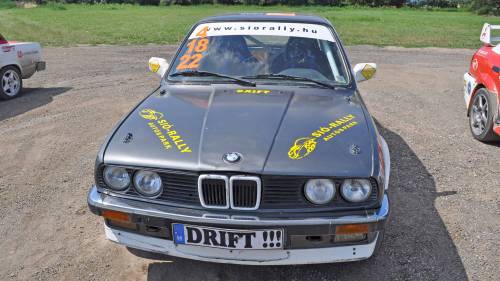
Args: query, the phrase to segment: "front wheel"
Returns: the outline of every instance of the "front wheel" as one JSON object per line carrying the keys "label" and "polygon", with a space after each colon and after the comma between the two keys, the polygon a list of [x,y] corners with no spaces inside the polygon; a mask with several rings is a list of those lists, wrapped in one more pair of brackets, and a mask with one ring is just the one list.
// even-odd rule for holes
{"label": "front wheel", "polygon": [[484,88],[480,88],[477,92],[473,99],[472,104],[469,110],[469,123],[471,132],[474,138],[484,142],[497,140],[498,136],[494,133],[493,128],[493,116],[496,109],[496,105],[492,94],[491,94]]}
{"label": "front wheel", "polygon": [[16,67],[8,66],[0,70],[0,99],[4,99],[4,100],[13,98],[19,95],[22,89],[22,80],[20,72]]}

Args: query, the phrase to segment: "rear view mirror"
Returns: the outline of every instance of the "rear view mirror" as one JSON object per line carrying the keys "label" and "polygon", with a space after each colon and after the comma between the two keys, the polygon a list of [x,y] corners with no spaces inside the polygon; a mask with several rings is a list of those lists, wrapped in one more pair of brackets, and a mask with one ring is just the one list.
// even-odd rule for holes
{"label": "rear view mirror", "polygon": [[360,82],[371,79],[375,74],[376,72],[377,65],[374,63],[359,63],[354,66],[353,70],[355,77],[356,82]]}
{"label": "rear view mirror", "polygon": [[161,77],[163,77],[163,76],[167,70],[169,65],[167,61],[165,59],[156,57],[151,57],[149,60],[149,68],[151,72],[155,73]]}

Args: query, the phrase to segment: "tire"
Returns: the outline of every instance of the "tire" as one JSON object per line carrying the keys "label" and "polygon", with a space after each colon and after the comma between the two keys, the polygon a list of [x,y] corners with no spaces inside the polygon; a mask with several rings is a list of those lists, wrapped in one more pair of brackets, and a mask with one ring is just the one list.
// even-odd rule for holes
{"label": "tire", "polygon": [[20,94],[22,89],[23,83],[21,74],[18,68],[13,66],[7,66],[0,70],[0,99],[6,100],[14,98]]}
{"label": "tire", "polygon": [[485,142],[499,140],[499,136],[497,136],[493,130],[493,122],[494,114],[497,110],[497,104],[493,94],[489,93],[487,89],[481,87],[477,92],[473,99],[469,109],[469,124],[471,132],[474,138],[480,141]]}

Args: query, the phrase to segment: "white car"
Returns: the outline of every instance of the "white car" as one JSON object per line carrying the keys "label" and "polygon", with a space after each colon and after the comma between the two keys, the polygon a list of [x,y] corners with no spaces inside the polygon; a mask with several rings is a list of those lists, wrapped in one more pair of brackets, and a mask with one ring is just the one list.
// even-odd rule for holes
{"label": "white car", "polygon": [[16,97],[21,92],[23,84],[22,79],[30,78],[35,72],[45,70],[46,65],[42,58],[42,51],[39,43],[29,42],[21,42],[7,41],[0,33],[0,99],[10,99]]}

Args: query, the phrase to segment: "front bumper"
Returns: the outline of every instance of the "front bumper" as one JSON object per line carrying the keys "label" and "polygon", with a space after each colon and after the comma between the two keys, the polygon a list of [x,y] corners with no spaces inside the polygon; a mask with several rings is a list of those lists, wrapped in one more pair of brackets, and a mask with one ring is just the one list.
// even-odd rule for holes
{"label": "front bumper", "polygon": [[371,257],[375,249],[378,237],[372,242],[368,244],[314,249],[272,250],[229,250],[196,246],[180,245],[175,245],[172,241],[140,235],[110,228],[105,226],[106,237],[112,241],[132,248],[184,258],[212,262],[252,265],[276,265],[309,264],[343,262],[362,260]]}
{"label": "front bumper", "polygon": [[469,73],[465,73],[463,77],[464,77],[464,100],[467,108],[468,110],[471,99],[472,95],[476,89],[477,83],[476,79],[471,75]]}
{"label": "front bumper", "polygon": [[142,222],[159,225],[168,225],[172,222],[180,222],[188,224],[209,225],[230,228],[242,228],[285,227],[289,235],[298,234],[297,238],[305,233],[312,235],[330,233],[335,232],[335,225],[352,224],[371,224],[372,238],[362,243],[335,246],[301,249],[290,247],[278,250],[231,250],[185,245],[177,245],[171,240],[153,237],[106,225],[105,229],[107,238],[117,243],[141,250],[197,260],[238,264],[266,265],[304,264],[342,262],[366,259],[372,256],[386,221],[389,216],[389,199],[385,193],[380,209],[370,211],[366,211],[361,214],[352,215],[307,217],[301,218],[297,217],[279,218],[251,216],[227,216],[207,213],[203,211],[186,209],[181,213],[178,208],[115,197],[100,192],[95,186],[90,189],[88,196],[88,204],[93,213],[98,214],[103,210],[114,210],[140,217]]}

